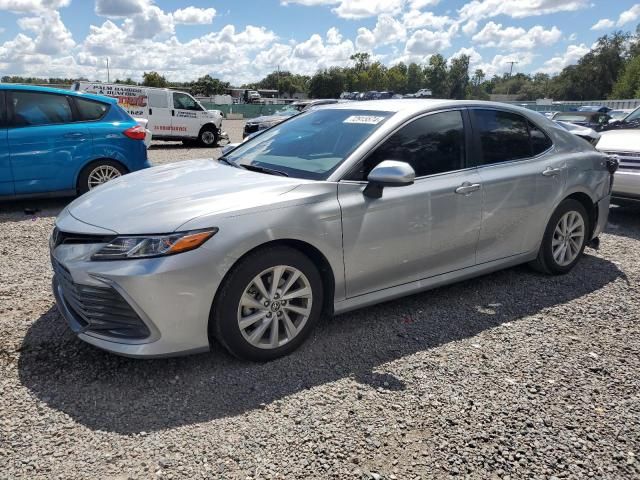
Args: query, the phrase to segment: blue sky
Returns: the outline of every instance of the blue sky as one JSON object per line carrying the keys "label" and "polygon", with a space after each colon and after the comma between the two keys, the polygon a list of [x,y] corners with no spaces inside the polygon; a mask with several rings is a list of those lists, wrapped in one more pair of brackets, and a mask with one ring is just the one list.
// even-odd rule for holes
{"label": "blue sky", "polygon": [[471,56],[472,68],[481,68],[489,75],[506,71],[510,61],[518,61],[516,71],[555,73],[582,56],[600,36],[618,29],[632,31],[640,21],[640,3],[636,0],[231,0],[0,0],[0,73],[39,76],[85,76],[106,81],[106,58],[110,59],[112,78],[129,76],[138,80],[144,71],[157,70],[173,80],[190,80],[207,73],[235,84],[256,80],[278,67],[309,75],[325,66],[350,64],[349,56],[357,51],[366,51],[388,66],[400,61],[426,63],[430,55],[441,52],[447,59],[464,52]]}

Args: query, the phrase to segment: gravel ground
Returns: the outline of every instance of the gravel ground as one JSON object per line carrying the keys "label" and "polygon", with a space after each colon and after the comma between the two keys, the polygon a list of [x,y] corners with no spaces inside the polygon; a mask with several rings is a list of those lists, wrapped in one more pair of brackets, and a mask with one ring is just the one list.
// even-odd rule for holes
{"label": "gravel ground", "polygon": [[[0,205],[0,478],[94,478],[329,479],[520,478],[640,478],[640,210],[613,209],[599,252],[591,250],[570,275],[550,278],[519,267],[322,321],[307,343],[293,355],[267,364],[252,364],[233,359],[220,350],[191,357],[145,361],[120,358],[80,342],[70,332],[54,308],[47,244],[54,217],[65,204],[65,199]],[[160,144],[150,150],[154,162],[176,161],[212,152],[184,148],[170,149]],[[24,215],[24,207],[41,208],[36,216]]]}

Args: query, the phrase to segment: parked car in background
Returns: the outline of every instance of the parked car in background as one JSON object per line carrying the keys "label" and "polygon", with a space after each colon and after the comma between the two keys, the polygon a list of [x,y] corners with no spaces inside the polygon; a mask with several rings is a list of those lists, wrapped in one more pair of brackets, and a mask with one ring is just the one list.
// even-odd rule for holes
{"label": "parked car in background", "polygon": [[578,111],[574,112],[557,112],[552,118],[552,120],[565,122],[590,128],[596,131],[600,131],[609,121],[611,117],[607,113],[583,111]]}
{"label": "parked car in background", "polygon": [[306,111],[238,146],[215,162],[206,159],[161,166],[118,179],[71,203],[56,220],[50,246],[54,276],[53,289],[60,311],[80,339],[114,353],[140,357],[171,355],[208,350],[215,340],[239,358],[268,360],[290,353],[305,340],[322,314],[340,313],[526,262],[549,274],[566,274],[578,263],[586,245],[602,231],[608,217],[611,176],[608,157],[535,112],[499,103],[440,100],[386,100],[335,104]]}
{"label": "parked car in background", "polygon": [[415,97],[418,98],[431,98],[432,96],[432,91],[429,89],[420,89],[415,93]]}
{"label": "parked car in background", "polygon": [[618,204],[631,204],[640,205],[640,130],[636,129],[629,129],[625,130],[615,130],[602,132],[596,148],[601,151],[617,158],[619,162],[619,168],[614,176],[612,198],[612,202]]}
{"label": "parked car in background", "polygon": [[555,121],[556,125],[557,124],[571,133],[585,140],[591,144],[596,146],[601,134],[590,128],[566,122],[560,121]]}
{"label": "parked car in background", "polygon": [[579,112],[590,112],[607,113],[611,111],[612,109],[608,107],[600,105],[584,105],[577,108],[578,113]]}
{"label": "parked car in background", "polygon": [[201,103],[188,93],[179,91],[141,86],[80,81],[74,84],[73,90],[108,96],[117,99],[119,105],[123,108],[133,117],[148,119],[148,129],[152,132],[154,140],[182,141],[186,143],[197,141],[203,146],[210,147],[217,145],[219,140],[224,134],[221,129],[222,123],[222,113],[218,110],[207,110]]}
{"label": "parked car in background", "polygon": [[270,128],[280,123],[290,117],[298,114],[301,112],[291,105],[289,105],[271,115],[266,115],[246,120],[243,132],[243,138],[245,138],[260,131]]}
{"label": "parked car in background", "polygon": [[145,130],[111,98],[43,87],[0,84],[0,197],[54,196],[73,195],[86,192],[106,182],[124,174],[149,167],[145,142]]}
{"label": "parked car in background", "polygon": [[612,119],[604,128],[604,130],[636,129],[640,129],[640,106],[626,116],[620,120]]}
{"label": "parked car in background", "polygon": [[619,121],[623,119],[628,116],[632,111],[633,113],[633,109],[618,109],[616,110],[612,110],[608,113],[611,118],[610,122]]}
{"label": "parked car in background", "polygon": [[291,103],[291,107],[292,107],[299,111],[304,111],[311,108],[321,105],[334,104],[340,101],[336,99],[311,99],[307,100],[302,100]]}

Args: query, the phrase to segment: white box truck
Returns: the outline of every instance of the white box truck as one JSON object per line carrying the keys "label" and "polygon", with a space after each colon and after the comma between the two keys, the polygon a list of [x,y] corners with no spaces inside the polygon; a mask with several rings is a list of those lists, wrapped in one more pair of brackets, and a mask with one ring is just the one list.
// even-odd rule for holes
{"label": "white box truck", "polygon": [[73,90],[112,97],[118,99],[118,104],[128,112],[133,118],[143,118],[148,120],[147,128],[151,131],[154,140],[181,140],[185,143],[195,141],[206,147],[217,145],[219,140],[228,136],[221,130],[222,120],[221,111],[205,109],[202,104],[188,93],[169,89],[154,88],[142,86],[81,81],[73,84]]}

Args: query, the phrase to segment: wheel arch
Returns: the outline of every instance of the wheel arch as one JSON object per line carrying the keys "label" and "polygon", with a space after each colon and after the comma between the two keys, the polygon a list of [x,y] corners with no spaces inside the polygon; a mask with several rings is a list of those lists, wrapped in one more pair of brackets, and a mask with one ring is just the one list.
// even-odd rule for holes
{"label": "wheel arch", "polygon": [[572,199],[577,201],[582,204],[586,211],[589,217],[589,237],[587,241],[591,240],[591,236],[595,230],[598,220],[598,210],[596,202],[594,202],[590,195],[584,192],[580,191],[576,191],[565,197],[563,200]]}
{"label": "wheel arch", "polygon": [[241,261],[248,256],[259,250],[276,246],[286,246],[297,250],[309,258],[317,267],[322,280],[324,297],[323,299],[322,314],[330,315],[333,314],[335,291],[335,275],[333,269],[325,255],[316,247],[307,242],[301,240],[285,238],[286,239],[277,239],[263,243],[252,248],[236,259],[232,266],[227,270],[218,287],[213,300],[210,311],[209,319],[212,318],[213,311],[222,286]]}

